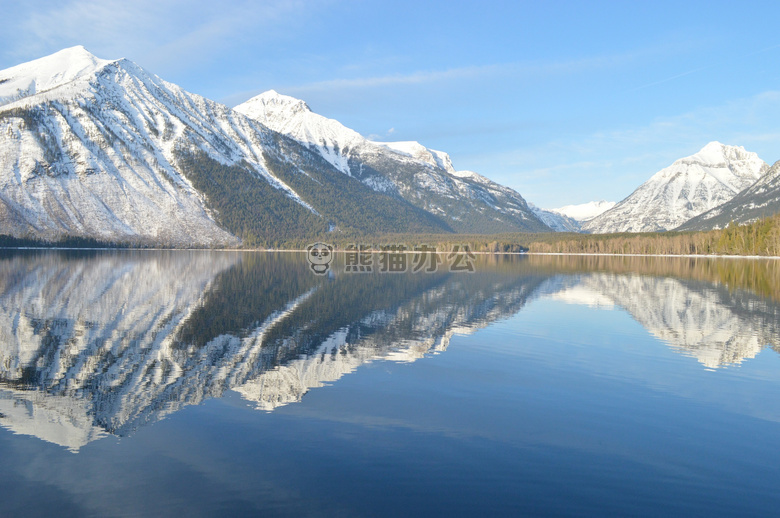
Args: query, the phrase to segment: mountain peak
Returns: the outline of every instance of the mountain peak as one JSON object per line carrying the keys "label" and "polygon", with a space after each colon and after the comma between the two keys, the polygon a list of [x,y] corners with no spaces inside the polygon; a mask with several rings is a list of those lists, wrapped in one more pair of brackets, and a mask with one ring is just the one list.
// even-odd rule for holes
{"label": "mountain peak", "polygon": [[732,199],[739,192],[753,184],[769,167],[755,153],[746,151],[743,147],[726,145],[713,141],[704,146],[700,151],[690,156],[677,160],[671,165],[659,171],[627,197],[612,208],[583,225],[585,229],[595,233],[663,231],[676,228],[692,218]]}
{"label": "mountain peak", "polygon": [[677,160],[675,163],[684,164],[696,163],[705,166],[714,166],[734,161],[749,160],[754,160],[758,159],[757,154],[746,151],[744,147],[740,146],[734,146],[723,144],[717,141],[712,141],[707,144],[700,150],[696,153],[688,157]]}
{"label": "mountain peak", "polygon": [[116,60],[105,60],[98,58],[89,52],[85,47],[79,45],[58,51],[48,56],[31,61],[0,71],[0,106],[35,94],[53,89],[76,80],[91,76],[97,71]]}
{"label": "mountain peak", "polygon": [[601,200],[599,201],[593,201],[581,204],[564,206],[559,208],[549,209],[545,209],[551,212],[563,215],[582,222],[592,219],[605,212],[615,206],[617,202],[612,202]]}
{"label": "mountain peak", "polygon": [[311,112],[311,110],[304,101],[291,96],[281,94],[272,89],[255,96],[242,104],[248,108],[258,108],[263,107],[275,110],[290,110],[294,113],[300,111],[304,111]]}
{"label": "mountain peak", "polygon": [[[63,58],[68,57],[76,59],[80,59],[99,60],[95,55],[90,52],[82,45],[77,45],[65,48],[48,56],[51,57],[57,56]],[[41,59],[47,59],[45,57]]]}
{"label": "mountain peak", "polygon": [[346,174],[351,174],[347,159],[342,150],[363,144],[366,140],[355,131],[347,128],[337,121],[312,112],[306,103],[299,99],[278,93],[274,90],[270,90],[232,108],[237,112],[257,121],[278,132],[288,135],[309,147],[320,149],[323,157],[335,167]]}

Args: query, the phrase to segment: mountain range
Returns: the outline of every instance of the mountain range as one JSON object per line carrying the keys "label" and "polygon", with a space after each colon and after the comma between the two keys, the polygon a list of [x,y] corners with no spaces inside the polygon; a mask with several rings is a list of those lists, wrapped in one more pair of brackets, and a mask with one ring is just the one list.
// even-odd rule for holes
{"label": "mountain range", "polygon": [[417,142],[376,142],[311,110],[304,101],[270,90],[232,108],[189,92],[150,73],[129,60],[101,60],[79,45],[0,72],[0,234],[49,241],[77,238],[136,245],[188,247],[273,246],[292,239],[326,239],[328,235],[361,236],[383,233],[618,232],[719,229],[731,221],[746,222],[780,211],[780,172],[743,148],[714,142],[658,172],[622,201],[543,209],[530,204],[517,192],[475,172],[455,169],[448,153],[430,149]]}
{"label": "mountain range", "polygon": [[[163,80],[128,60],[100,60],[82,47],[74,47],[0,72],[0,225],[2,234],[51,240],[66,237],[90,237],[105,241],[178,246],[222,246],[278,242],[287,238],[315,236],[333,232],[445,232],[550,231],[533,214],[520,194],[474,173],[456,172],[445,154],[402,145],[372,143],[334,121],[312,114],[302,102],[270,93],[241,106],[250,117]],[[301,132],[279,132],[288,129],[273,113],[290,116],[289,128],[301,121]],[[248,108],[269,107],[262,115]]]}
{"label": "mountain range", "polygon": [[677,160],[670,166],[659,171],[627,197],[608,210],[582,225],[584,230],[595,233],[634,232],[652,232],[672,230],[701,214],[731,200],[739,193],[752,185],[767,172],[769,166],[754,153],[748,152],[742,147],[725,145],[718,142],[711,142],[698,152],[688,157]]}
{"label": "mountain range", "polygon": [[312,112],[304,101],[270,90],[235,107],[235,110],[295,140],[321,157],[344,174],[379,192],[403,199],[414,206],[441,217],[451,229],[458,232],[550,231],[529,208],[526,202],[517,192],[470,171],[456,171],[449,156],[443,152],[429,149],[416,142],[395,142],[383,143],[370,141],[337,121]]}

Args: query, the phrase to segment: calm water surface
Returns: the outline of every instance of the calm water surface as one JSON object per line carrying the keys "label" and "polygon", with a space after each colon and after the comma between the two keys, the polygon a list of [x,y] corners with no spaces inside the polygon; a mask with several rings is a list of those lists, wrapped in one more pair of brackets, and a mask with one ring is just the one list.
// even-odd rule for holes
{"label": "calm water surface", "polygon": [[473,262],[475,273],[451,271],[445,256],[434,273],[352,273],[338,255],[325,275],[314,275],[303,254],[200,252],[17,252],[0,254],[0,495],[3,516],[440,516],[585,515],[767,516],[780,506],[780,265],[772,261],[516,256],[479,257]]}

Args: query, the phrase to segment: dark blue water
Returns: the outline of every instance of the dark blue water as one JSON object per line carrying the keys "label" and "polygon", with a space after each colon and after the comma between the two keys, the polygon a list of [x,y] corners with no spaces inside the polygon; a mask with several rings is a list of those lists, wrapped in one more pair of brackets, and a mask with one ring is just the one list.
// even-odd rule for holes
{"label": "dark blue water", "polygon": [[448,271],[445,260],[435,273],[349,273],[339,256],[326,275],[315,275],[301,255],[173,252],[12,253],[0,256],[0,507],[3,516],[492,516],[520,515],[585,516],[771,516],[779,506],[780,464],[780,304],[771,282],[778,268],[776,263],[714,260],[567,258],[503,256],[475,259],[473,273]]}

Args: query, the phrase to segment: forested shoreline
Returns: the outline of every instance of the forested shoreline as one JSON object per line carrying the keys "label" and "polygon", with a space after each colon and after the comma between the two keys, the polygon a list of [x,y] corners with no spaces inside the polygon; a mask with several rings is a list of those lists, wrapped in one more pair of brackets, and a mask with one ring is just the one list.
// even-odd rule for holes
{"label": "forested shoreline", "polygon": [[[745,225],[731,224],[724,229],[702,232],[626,233],[618,234],[534,233],[472,234],[396,234],[392,233],[364,235],[353,232],[329,232],[306,238],[279,239],[265,246],[258,246],[250,241],[244,243],[243,250],[305,250],[308,245],[318,241],[332,245],[335,250],[345,250],[355,245],[379,252],[389,246],[394,246],[396,250],[412,251],[416,248],[425,247],[441,252],[449,252],[456,245],[461,249],[465,245],[470,251],[480,253],[550,253],[573,254],[654,255],[693,255],[780,256],[780,213]],[[0,248],[36,247],[47,248],[163,248],[147,242],[106,242],[91,238],[77,237],[64,238],[54,241],[0,235]]]}
{"label": "forested shoreline", "polygon": [[743,225],[737,225],[732,223],[724,229],[701,232],[679,232],[616,234],[553,234],[539,235],[534,241],[527,243],[528,251],[534,253],[578,253],[601,254],[680,255],[728,255],[751,256],[780,256],[780,214]]}

